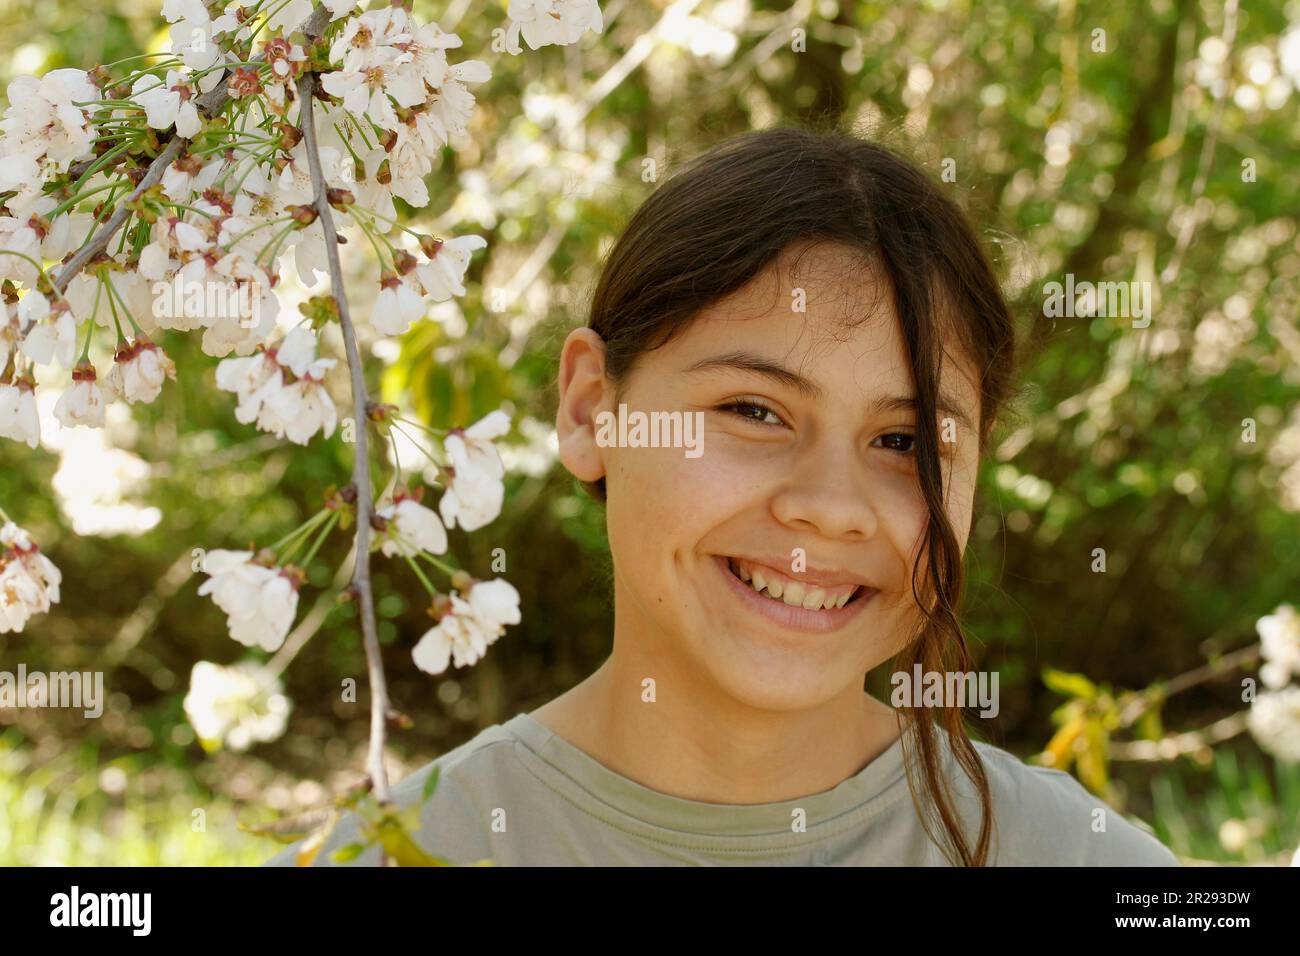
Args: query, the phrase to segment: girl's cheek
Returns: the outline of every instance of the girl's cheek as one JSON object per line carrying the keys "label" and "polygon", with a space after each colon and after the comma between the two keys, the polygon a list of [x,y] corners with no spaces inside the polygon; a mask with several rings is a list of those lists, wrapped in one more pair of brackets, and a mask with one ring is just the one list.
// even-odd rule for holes
{"label": "girl's cheek", "polygon": [[[737,441],[724,434],[706,435],[701,456],[692,460],[679,459],[665,465],[675,477],[685,509],[709,516],[709,524],[717,524],[731,515],[750,510],[771,498],[790,474],[791,449],[784,447]],[[699,529],[703,532],[709,530],[707,525]]]}

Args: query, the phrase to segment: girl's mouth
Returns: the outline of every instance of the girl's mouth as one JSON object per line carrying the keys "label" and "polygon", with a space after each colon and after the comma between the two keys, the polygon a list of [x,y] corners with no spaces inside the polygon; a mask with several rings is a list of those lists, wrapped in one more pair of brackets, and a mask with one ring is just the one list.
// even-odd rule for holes
{"label": "girl's mouth", "polygon": [[752,564],[736,558],[728,558],[728,568],[735,577],[746,583],[758,594],[793,607],[801,607],[808,610],[842,608],[863,590],[862,586],[851,584],[832,585],[824,587],[793,580],[770,569]]}
{"label": "girl's mouth", "polygon": [[849,583],[828,586],[798,581],[780,572],[737,558],[715,555],[713,559],[728,584],[728,588],[747,606],[757,613],[787,629],[819,633],[837,630],[864,608],[876,592],[875,588]]}

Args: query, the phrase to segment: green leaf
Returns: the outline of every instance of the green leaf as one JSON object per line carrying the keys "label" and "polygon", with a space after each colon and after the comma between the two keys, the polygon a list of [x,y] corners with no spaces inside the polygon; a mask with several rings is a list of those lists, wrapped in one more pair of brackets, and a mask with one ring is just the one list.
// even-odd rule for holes
{"label": "green leaf", "polygon": [[351,843],[336,850],[331,854],[330,858],[334,863],[343,864],[347,863],[355,859],[367,849],[367,845],[362,843]]}
{"label": "green leaf", "polygon": [[439,772],[440,768],[436,764],[426,779],[423,788],[423,800],[427,801],[433,794],[438,782]]}
{"label": "green leaf", "polygon": [[1090,700],[1094,699],[1097,694],[1097,687],[1085,676],[1057,670],[1050,668],[1046,668],[1043,673],[1042,678],[1045,685],[1050,689],[1062,695]]}
{"label": "green leaf", "polygon": [[1158,741],[1164,736],[1160,710],[1155,706],[1143,713],[1137,722],[1136,729],[1138,736],[1142,739],[1150,741]]}

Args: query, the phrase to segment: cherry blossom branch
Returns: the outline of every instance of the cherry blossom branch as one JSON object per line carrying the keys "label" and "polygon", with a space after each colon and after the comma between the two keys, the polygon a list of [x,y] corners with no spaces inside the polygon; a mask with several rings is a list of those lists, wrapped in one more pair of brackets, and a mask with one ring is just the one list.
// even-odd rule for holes
{"label": "cherry blossom branch", "polygon": [[1244,712],[1236,712],[1199,729],[1173,734],[1158,741],[1146,740],[1111,742],[1109,755],[1112,760],[1139,762],[1167,762],[1225,741],[1248,730],[1248,715]]}
{"label": "cherry blossom branch", "polygon": [[110,240],[132,214],[131,206],[148,190],[160,182],[167,168],[178,156],[186,140],[178,137],[173,139],[153,161],[139,184],[88,241],[77,251],[53,280],[53,286],[60,293],[66,291],[68,284],[90,261],[106,249]]}
{"label": "cherry blossom branch", "polygon": [[367,763],[374,795],[381,804],[388,802],[389,792],[384,760],[385,733],[389,702],[375,622],[369,560],[372,505],[367,429],[369,399],[354,328],[350,316],[338,252],[338,239],[320,157],[313,117],[314,73],[306,72],[298,82],[300,106],[299,119],[315,195],[313,202],[323,229],[333,297],[336,301],[350,374],[354,414],[356,422],[353,480],[356,490],[356,554],[352,584],[358,596],[363,641],[372,695],[370,737]]}
{"label": "cherry blossom branch", "polygon": [[1221,656],[1193,670],[1173,678],[1158,685],[1159,695],[1155,698],[1145,692],[1137,692],[1134,698],[1120,714],[1120,726],[1127,727],[1135,723],[1145,712],[1174,695],[1213,680],[1238,669],[1256,664],[1260,657],[1260,645],[1256,643]]}
{"label": "cherry blossom branch", "polygon": [[[104,251],[112,238],[132,214],[131,206],[148,190],[160,182],[168,166],[177,159],[182,150],[190,141],[175,134],[163,150],[151,163],[140,183],[106,221],[66,264],[53,281],[56,290],[64,293],[69,282],[94,258]],[[196,99],[196,107],[206,116],[213,116],[221,110],[231,98],[225,83],[219,83],[216,87]],[[311,39],[319,39],[330,21],[330,13],[327,7],[317,6],[309,18],[298,29]],[[261,62],[264,58],[264,54],[260,54],[249,62]],[[74,176],[79,175],[74,165],[72,172]],[[95,162],[93,157],[87,164]]]}

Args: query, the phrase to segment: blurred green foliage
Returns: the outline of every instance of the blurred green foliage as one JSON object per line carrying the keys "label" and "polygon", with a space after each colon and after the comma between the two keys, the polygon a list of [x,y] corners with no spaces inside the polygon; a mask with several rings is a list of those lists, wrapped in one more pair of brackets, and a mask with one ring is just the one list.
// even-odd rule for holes
{"label": "blurred green foliage", "polygon": [[[778,123],[838,121],[902,133],[935,175],[954,158],[958,192],[996,252],[1028,341],[1021,399],[991,445],[968,555],[967,619],[978,666],[1001,673],[1002,712],[985,736],[1025,757],[1044,749],[1061,699],[1039,677],[1050,666],[1120,688],[1141,688],[1252,642],[1255,619],[1300,596],[1300,342],[1296,74],[1275,106],[1279,37],[1300,22],[1300,3],[1259,2],[1240,10],[1221,115],[1214,107],[1215,40],[1224,30],[1222,5],[1174,0],[1130,4],[990,2],[701,2],[690,19],[668,17],[644,61],[635,43],[659,24],[667,3],[612,0],[604,36],[515,58],[490,53],[491,31],[504,23],[504,4],[415,2],[415,13],[463,36],[462,54],[493,65],[469,139],[432,176],[429,208],[405,211],[413,226],[486,236],[459,306],[465,334],[420,322],[369,378],[435,428],[467,424],[503,403],[542,423],[552,420],[557,345],[582,316],[604,249],[655,183],[700,149],[737,132]],[[180,375],[123,440],[151,469],[133,499],[161,509],[160,523],[140,536],[76,536],[50,487],[59,458],[6,441],[0,448],[0,501],[64,571],[64,602],[21,634],[0,636],[0,661],[36,669],[104,669],[111,700],[101,721],[52,712],[2,712],[0,862],[23,862],[18,841],[66,862],[246,861],[267,856],[225,827],[191,835],[191,808],[209,806],[212,816],[297,808],[360,776],[368,702],[340,703],[340,682],[365,675],[351,608],[336,608],[284,676],[294,707],[287,735],[246,755],[203,755],[180,709],[193,662],[241,658],[212,602],[197,597],[191,550],[269,542],[316,510],[327,485],[346,483],[352,450],[338,439],[282,446],[237,423],[194,339],[167,335]],[[381,634],[393,702],[414,720],[392,743],[411,768],[516,712],[536,707],[591,672],[609,648],[610,612],[601,511],[558,466],[541,475],[511,474],[505,513],[483,533],[453,536],[452,550],[472,573],[486,574],[494,548],[504,548],[525,615],[474,669],[432,679],[414,669],[409,650],[428,625],[421,587],[398,563],[375,562]],[[1111,765],[1115,797],[1185,855],[1228,862],[1278,858],[1299,840],[1296,767],[1277,767],[1244,736],[1216,748],[1212,759]],[[120,0],[91,9],[65,1],[0,0],[0,75],[91,65],[137,53],[158,35],[157,3]],[[1161,282],[1153,323],[1142,331],[1123,319],[1043,317],[1044,282],[1156,280],[1172,260],[1189,209],[1198,221],[1176,276]],[[1167,728],[1193,728],[1242,708],[1232,676],[1171,699],[1161,715]],[[160,789],[138,803],[104,794],[102,769],[129,766],[127,793],[153,773]],[[339,534],[308,568],[311,584],[326,587],[348,550]],[[1193,195],[1207,135],[1215,138],[1202,196]],[[148,804],[141,819],[109,832],[105,822]],[[586,98],[601,77],[621,78],[603,98]],[[1235,819],[1248,828],[1243,846],[1222,835]],[[1256,442],[1243,442],[1243,419],[1257,422]],[[1106,550],[1106,573],[1092,571],[1095,548]],[[114,831],[119,858],[95,841]]]}

